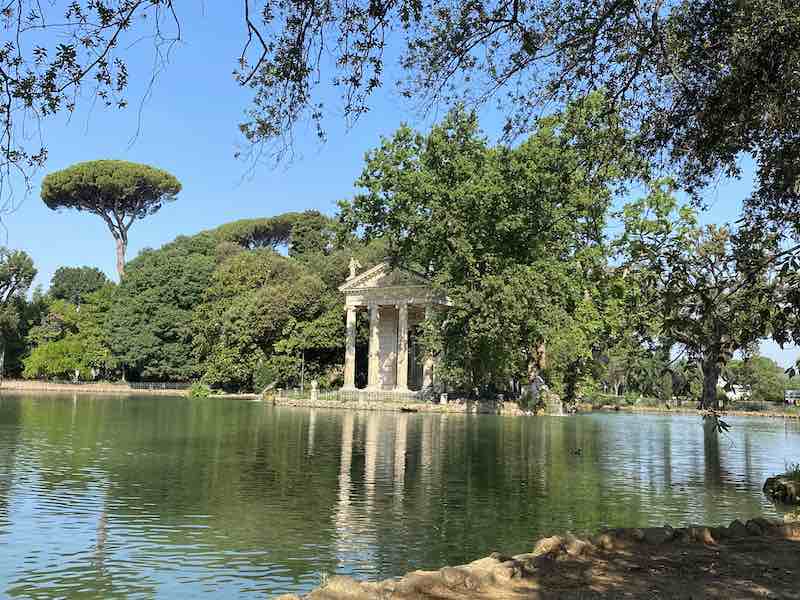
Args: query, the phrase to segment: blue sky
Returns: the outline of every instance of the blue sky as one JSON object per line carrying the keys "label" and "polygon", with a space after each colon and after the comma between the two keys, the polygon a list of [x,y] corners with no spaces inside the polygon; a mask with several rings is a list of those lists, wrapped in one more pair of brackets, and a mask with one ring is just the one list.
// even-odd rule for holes
{"label": "blue sky", "polygon": [[[238,87],[231,76],[245,36],[238,5],[207,3],[181,13],[183,43],[173,50],[171,62],[142,107],[140,135],[131,143],[138,126],[138,109],[153,62],[152,47],[143,41],[130,51],[131,86],[127,95],[131,106],[120,112],[99,107],[46,121],[42,127],[50,156],[45,170],[36,177],[33,190],[14,213],[4,216],[8,246],[26,250],[33,258],[39,271],[36,283],[46,288],[53,273],[60,266],[93,265],[116,279],[113,241],[104,223],[96,216],[72,211],[52,212],[39,200],[39,183],[44,173],[87,160],[113,158],[149,163],[174,173],[184,185],[179,199],[145,220],[137,222],[130,231],[129,260],[143,248],[160,246],[180,234],[190,234],[240,218],[268,216],[294,210],[315,209],[332,214],[338,200],[351,196],[367,150],[377,145],[381,135],[389,135],[404,121],[424,129],[430,121],[423,121],[387,87],[376,96],[372,110],[349,130],[343,125],[335,95],[326,93],[328,142],[321,146],[311,130],[296,132],[296,157],[290,164],[275,169],[264,166],[251,170],[247,163],[233,157],[243,142],[237,128],[249,100],[249,92]],[[702,216],[705,222],[733,221],[752,186],[752,170],[748,164],[742,181],[723,181],[707,194],[711,209]],[[795,347],[781,352],[774,343],[764,343],[763,352],[787,366],[800,354]],[[489,111],[482,116],[482,126],[491,134],[498,119]]]}

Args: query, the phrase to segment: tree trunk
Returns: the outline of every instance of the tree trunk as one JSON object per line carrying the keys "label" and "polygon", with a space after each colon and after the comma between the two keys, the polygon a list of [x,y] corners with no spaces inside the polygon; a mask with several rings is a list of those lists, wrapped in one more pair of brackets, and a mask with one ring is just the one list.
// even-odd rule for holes
{"label": "tree trunk", "polygon": [[5,339],[0,338],[0,382],[2,382],[4,375],[4,367],[6,347]]}
{"label": "tree trunk", "polygon": [[117,236],[115,239],[116,243],[116,266],[120,281],[122,280],[124,274],[125,262],[125,256],[126,252],[127,242],[125,238],[121,236]]}
{"label": "tree trunk", "polygon": [[712,356],[705,359],[702,364],[703,384],[702,396],[700,406],[701,409],[717,409],[717,386],[721,370],[720,364],[716,356]]}

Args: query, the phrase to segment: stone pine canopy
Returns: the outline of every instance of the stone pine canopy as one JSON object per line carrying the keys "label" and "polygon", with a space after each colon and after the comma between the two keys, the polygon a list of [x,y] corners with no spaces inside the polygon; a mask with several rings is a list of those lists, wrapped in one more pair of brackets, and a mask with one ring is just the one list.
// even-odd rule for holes
{"label": "stone pine canopy", "polygon": [[[423,275],[408,269],[393,267],[387,262],[383,262],[359,274],[357,261],[351,260],[349,278],[338,288],[345,296],[345,306],[347,313],[347,337],[344,376],[344,390],[355,391],[356,325],[359,309],[367,309],[370,321],[370,332],[368,362],[367,391],[409,392],[429,388],[433,383],[433,360],[429,357],[417,357],[409,362],[409,346],[414,346],[413,327],[423,321],[427,310],[432,306],[446,303],[433,294],[429,280]],[[419,372],[417,362],[422,362],[421,377],[416,376]]]}

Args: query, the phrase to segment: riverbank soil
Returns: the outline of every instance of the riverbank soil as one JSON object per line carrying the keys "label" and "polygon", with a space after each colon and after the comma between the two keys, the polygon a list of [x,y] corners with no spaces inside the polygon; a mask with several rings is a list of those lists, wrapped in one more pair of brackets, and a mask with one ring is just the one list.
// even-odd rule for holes
{"label": "riverbank soil", "polygon": [[446,567],[437,571],[411,573],[400,579],[374,583],[359,583],[347,577],[333,577],[321,588],[307,596],[308,600],[347,600],[529,599],[559,599],[572,600],[628,598],[711,599],[725,600],[759,598],[800,599],[800,525],[763,527],[735,522],[730,528],[695,527],[678,530],[662,528],[608,532],[585,541],[572,536],[546,538],[539,541],[532,553],[510,557],[497,554],[460,567]]}

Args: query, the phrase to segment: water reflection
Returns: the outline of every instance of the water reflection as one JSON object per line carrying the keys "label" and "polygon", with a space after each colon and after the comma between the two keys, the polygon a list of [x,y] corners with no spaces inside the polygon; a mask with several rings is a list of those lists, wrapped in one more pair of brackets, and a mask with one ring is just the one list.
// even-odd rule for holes
{"label": "water reflection", "polygon": [[255,597],[313,587],[322,573],[344,572],[367,577],[389,576],[412,569],[465,562],[496,549],[525,552],[536,537],[556,531],[699,522],[713,524],[775,511],[759,492],[763,479],[800,454],[800,426],[790,421],[732,419],[733,432],[721,436],[705,430],[697,417],[587,415],[574,418],[507,419],[487,416],[363,413],[277,408],[253,402],[151,398],[1,397],[0,402],[0,537],[0,596],[49,598],[77,595],[143,597]]}

